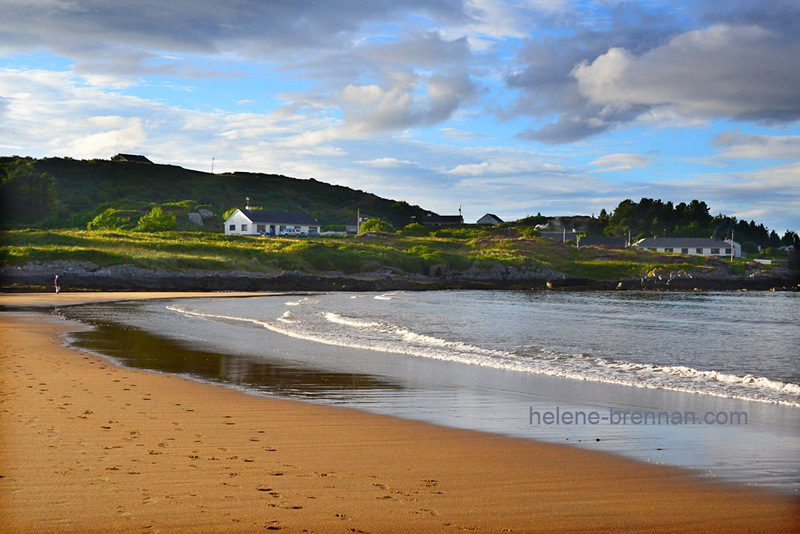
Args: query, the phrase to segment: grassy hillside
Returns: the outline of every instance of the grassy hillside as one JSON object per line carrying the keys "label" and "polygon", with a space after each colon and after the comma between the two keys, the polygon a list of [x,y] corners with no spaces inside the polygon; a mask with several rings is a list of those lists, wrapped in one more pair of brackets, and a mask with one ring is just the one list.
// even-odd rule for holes
{"label": "grassy hillside", "polygon": [[22,265],[29,262],[66,260],[87,261],[103,266],[127,264],[163,270],[198,269],[218,270],[229,269],[257,272],[278,272],[284,270],[300,270],[311,273],[338,271],[351,274],[389,268],[407,274],[427,274],[432,265],[447,263],[458,272],[474,267],[489,269],[496,265],[520,267],[539,267],[575,276],[603,279],[625,278],[644,274],[656,269],[693,272],[709,272],[718,259],[655,253],[635,250],[611,250],[587,247],[582,249],[541,238],[528,238],[486,233],[478,237],[403,237],[399,235],[313,238],[265,238],[230,236],[201,232],[170,232],[156,233],[71,230],[21,230],[1,233],[4,245],[0,250],[0,265]]}
{"label": "grassy hillside", "polygon": [[86,228],[86,224],[109,207],[131,213],[131,217],[139,217],[157,205],[176,215],[179,229],[191,229],[186,214],[200,207],[210,209],[219,219],[209,221],[208,230],[221,231],[221,214],[232,208],[244,206],[246,196],[250,197],[252,205],[271,210],[300,211],[314,216],[324,225],[339,225],[354,222],[359,208],[365,216],[379,217],[398,227],[406,226],[413,215],[422,219],[428,212],[421,208],[345,187],[326,184],[313,179],[304,180],[269,174],[243,173],[213,174],[185,169],[177,166],[92,160],[87,161],[64,158],[50,158],[42,159],[8,157],[0,159],[2,225],[7,228],[41,227],[50,228]]}

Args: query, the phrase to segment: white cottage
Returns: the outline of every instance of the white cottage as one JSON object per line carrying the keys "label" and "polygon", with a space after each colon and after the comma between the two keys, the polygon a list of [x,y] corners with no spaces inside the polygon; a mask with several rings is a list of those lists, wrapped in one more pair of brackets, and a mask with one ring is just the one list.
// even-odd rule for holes
{"label": "white cottage", "polygon": [[229,235],[302,235],[317,234],[321,231],[319,221],[309,215],[297,212],[279,211],[251,210],[246,208],[237,210],[224,222],[224,234]]}
{"label": "white cottage", "polygon": [[631,246],[645,250],[660,252],[671,252],[692,255],[731,257],[732,251],[735,258],[742,258],[741,244],[728,240],[724,241],[710,238],[680,238],[682,237],[658,238],[642,238]]}

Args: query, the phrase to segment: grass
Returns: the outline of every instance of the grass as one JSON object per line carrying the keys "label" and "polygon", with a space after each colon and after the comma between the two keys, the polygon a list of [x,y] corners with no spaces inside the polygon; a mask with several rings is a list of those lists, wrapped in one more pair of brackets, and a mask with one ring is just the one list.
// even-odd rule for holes
{"label": "grass", "polygon": [[694,272],[713,269],[706,258],[632,250],[612,250],[588,247],[582,249],[541,238],[519,238],[469,233],[454,236],[424,237],[376,236],[308,238],[252,237],[233,236],[204,232],[178,232],[146,233],[126,231],[78,230],[19,230],[0,233],[0,265],[13,265],[60,260],[74,260],[91,262],[99,266],[127,264],[151,269],[174,270],[190,269],[213,270],[231,269],[255,272],[279,272],[285,270],[299,270],[311,273],[342,272],[348,274],[374,271],[386,267],[410,274],[427,273],[432,265],[449,264],[456,272],[476,267],[489,269],[497,264],[519,268],[536,267],[558,271],[573,276],[601,279],[617,279],[643,275],[655,269]]}

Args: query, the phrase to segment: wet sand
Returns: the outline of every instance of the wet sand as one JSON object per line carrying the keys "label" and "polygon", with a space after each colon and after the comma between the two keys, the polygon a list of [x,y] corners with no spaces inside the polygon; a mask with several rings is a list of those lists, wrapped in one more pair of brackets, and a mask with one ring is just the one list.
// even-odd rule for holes
{"label": "wet sand", "polygon": [[[103,359],[62,347],[56,333],[75,327],[44,318],[0,315],[0,532],[258,532],[271,529],[287,532],[529,532],[533,531],[790,532],[800,531],[800,501],[795,497],[709,482],[677,469],[641,464],[611,455],[562,446],[441,427],[346,409],[250,396],[233,390],[167,375],[120,368]],[[0,295],[0,304],[45,305],[72,299],[77,301],[167,297],[179,295],[141,294],[66,293],[59,295]]]}

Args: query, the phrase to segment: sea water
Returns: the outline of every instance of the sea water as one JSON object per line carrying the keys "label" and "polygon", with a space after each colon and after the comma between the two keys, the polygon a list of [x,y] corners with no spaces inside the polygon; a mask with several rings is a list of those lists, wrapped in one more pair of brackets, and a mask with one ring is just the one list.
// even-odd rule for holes
{"label": "sea water", "polygon": [[75,344],[132,365],[222,383],[251,392],[347,406],[451,426],[564,443],[622,454],[644,461],[685,467],[706,475],[800,493],[800,295],[793,293],[732,293],[441,291],[437,292],[340,293],[251,298],[190,299],[136,303],[97,304],[72,308],[65,314],[98,326],[95,330],[73,334]]}

